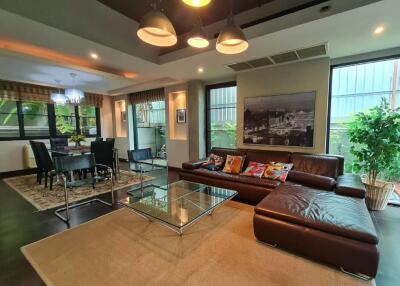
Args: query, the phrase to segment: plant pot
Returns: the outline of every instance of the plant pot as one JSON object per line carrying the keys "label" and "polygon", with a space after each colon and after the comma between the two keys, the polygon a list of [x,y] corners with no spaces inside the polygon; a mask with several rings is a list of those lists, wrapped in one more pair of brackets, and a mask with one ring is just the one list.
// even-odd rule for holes
{"label": "plant pot", "polygon": [[394,184],[388,182],[380,181],[377,180],[375,185],[368,184],[364,177],[363,181],[367,191],[366,194],[366,204],[369,210],[384,210],[386,207],[388,203],[389,199],[393,192],[395,187]]}

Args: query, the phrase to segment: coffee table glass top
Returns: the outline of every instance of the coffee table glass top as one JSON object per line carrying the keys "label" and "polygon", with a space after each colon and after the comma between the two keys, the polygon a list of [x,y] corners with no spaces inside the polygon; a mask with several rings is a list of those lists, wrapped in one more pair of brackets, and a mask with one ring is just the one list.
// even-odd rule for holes
{"label": "coffee table glass top", "polygon": [[149,218],[154,219],[180,232],[187,226],[201,217],[206,214],[211,214],[214,208],[233,198],[238,192],[230,190],[182,180],[165,186],[157,187],[151,189],[147,189],[143,193],[139,191],[132,196],[120,201],[120,203],[136,212]]}

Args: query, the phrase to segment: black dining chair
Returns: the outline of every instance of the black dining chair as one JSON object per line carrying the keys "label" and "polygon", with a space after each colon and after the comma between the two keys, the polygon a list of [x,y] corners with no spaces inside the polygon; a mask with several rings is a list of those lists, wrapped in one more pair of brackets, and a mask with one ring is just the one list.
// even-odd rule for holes
{"label": "black dining chair", "polygon": [[[115,169],[114,159],[115,161],[114,154],[114,143],[110,141],[92,141],[91,144],[91,153],[94,154],[95,159],[98,164],[104,165],[111,168],[114,175],[115,175],[116,170]],[[106,171],[101,168],[100,167],[100,171]]]}
{"label": "black dining chair", "polygon": [[54,138],[50,138],[50,142],[51,150],[59,150],[63,148],[64,147],[68,146],[68,138],[56,137],[52,137]]}
{"label": "black dining chair", "polygon": [[103,141],[103,138],[101,137],[97,137],[96,136],[95,141]]}
{"label": "black dining chair", "polygon": [[112,142],[114,148],[115,142],[115,138],[106,138],[106,140],[104,141],[111,142]]}
{"label": "black dining chair", "polygon": [[33,151],[37,167],[37,180],[39,184],[41,184],[44,173],[45,184],[45,188],[47,188],[48,177],[49,178],[50,176],[50,190],[52,190],[54,178],[56,174],[54,170],[53,162],[51,158],[48,150],[46,146],[43,142],[34,141],[30,141],[30,144]]}
{"label": "black dining chair", "polygon": [[[114,206],[113,176],[111,168],[97,163],[96,162],[94,154],[86,154],[82,155],[58,157],[54,158],[55,171],[62,179],[64,187],[64,196],[65,206],[56,210],[54,214],[68,224],[70,218],[69,209],[74,208],[94,202],[99,202],[110,207]],[[96,198],[78,203],[69,206],[68,191],[74,188],[86,185],[91,185],[94,190],[95,184],[103,181],[109,181],[111,184],[111,190],[112,202],[110,203],[100,199]],[[84,169],[92,171],[92,176],[87,178],[76,180],[74,178],[73,173]],[[109,170],[102,175],[98,172],[98,168],[104,168]],[[64,216],[60,213],[66,211],[66,216]],[[69,177],[65,175],[66,173],[71,175]]]}

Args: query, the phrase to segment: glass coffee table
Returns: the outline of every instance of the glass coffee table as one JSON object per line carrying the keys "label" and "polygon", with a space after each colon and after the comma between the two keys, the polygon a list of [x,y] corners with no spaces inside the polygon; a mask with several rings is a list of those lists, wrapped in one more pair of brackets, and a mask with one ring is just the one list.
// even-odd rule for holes
{"label": "glass coffee table", "polygon": [[182,180],[165,186],[148,189],[144,192],[138,190],[129,197],[118,202],[128,208],[137,214],[147,219],[156,221],[182,235],[185,229],[206,215],[211,215],[214,209],[233,198],[237,193],[236,191],[215,187],[197,183]]}

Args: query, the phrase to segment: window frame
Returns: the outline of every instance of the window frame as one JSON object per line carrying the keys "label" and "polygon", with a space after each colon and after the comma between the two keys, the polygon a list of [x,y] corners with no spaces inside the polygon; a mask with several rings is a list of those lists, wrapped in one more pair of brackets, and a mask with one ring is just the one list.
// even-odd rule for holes
{"label": "window frame", "polygon": [[[47,139],[57,137],[68,138],[72,135],[58,135],[57,132],[56,126],[55,105],[51,103],[47,103],[47,112],[49,127],[49,136],[25,136],[24,117],[22,106],[22,101],[15,101],[17,108],[17,113],[19,129],[19,137],[0,137],[0,141],[9,141],[24,140]],[[95,107],[96,113],[96,123],[97,135],[84,135],[88,138],[101,137],[101,127],[100,112],[100,108]],[[75,129],[77,134],[81,134],[80,125],[79,107],[76,104],[74,107],[75,120],[76,118],[75,125],[76,123]],[[28,101],[23,101],[24,102]]]}
{"label": "window frame", "polygon": [[327,117],[326,136],[325,153],[329,155],[330,139],[330,134],[331,118],[332,90],[333,74],[333,70],[336,68],[350,66],[360,64],[364,64],[376,62],[383,61],[387,60],[400,59],[400,54],[393,54],[395,55],[381,56],[383,57],[368,58],[360,60],[353,61],[332,65],[330,65],[329,85],[328,104]]}
{"label": "window frame", "polygon": [[[210,110],[210,91],[213,89],[232,87],[237,87],[237,82],[235,81],[228,81],[230,82],[226,82],[215,84],[207,85],[205,88],[206,95],[205,98],[205,115],[206,123],[205,130],[206,148],[206,152],[208,155],[211,150],[211,136],[208,135],[211,133],[211,122],[210,117],[211,119]],[[236,107],[237,109],[237,104]]]}

